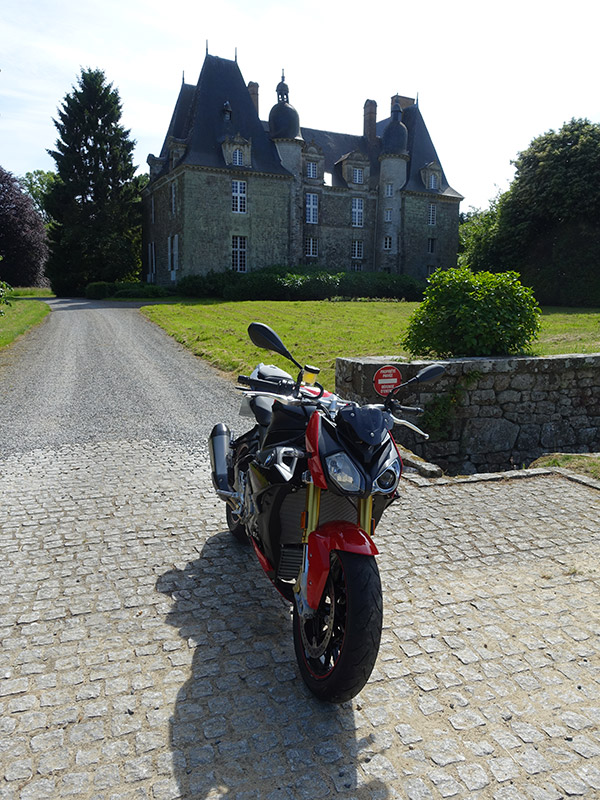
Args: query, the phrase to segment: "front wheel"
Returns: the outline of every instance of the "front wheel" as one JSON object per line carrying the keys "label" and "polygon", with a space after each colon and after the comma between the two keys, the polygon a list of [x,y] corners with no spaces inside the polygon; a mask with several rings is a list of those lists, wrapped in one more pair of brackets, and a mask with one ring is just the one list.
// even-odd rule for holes
{"label": "front wheel", "polygon": [[302,619],[294,603],[293,627],[295,652],[302,677],[309,688],[319,699],[337,703],[345,702],[358,694],[369,678],[378,654],[382,625],[382,593],[379,572],[374,557],[341,551],[331,551],[330,571],[318,610],[311,619]]}

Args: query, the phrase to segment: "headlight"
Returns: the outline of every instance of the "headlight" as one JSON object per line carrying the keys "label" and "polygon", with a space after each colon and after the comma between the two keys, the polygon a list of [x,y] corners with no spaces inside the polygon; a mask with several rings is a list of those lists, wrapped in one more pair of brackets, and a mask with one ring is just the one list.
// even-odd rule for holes
{"label": "headlight", "polygon": [[379,474],[373,485],[373,491],[388,494],[395,490],[399,481],[401,470],[399,459],[396,458],[394,461],[387,465],[385,469]]}
{"label": "headlight", "polygon": [[364,491],[364,479],[360,472],[349,457],[343,451],[326,457],[325,461],[329,477],[336,485],[340,490],[350,493],[358,493]]}

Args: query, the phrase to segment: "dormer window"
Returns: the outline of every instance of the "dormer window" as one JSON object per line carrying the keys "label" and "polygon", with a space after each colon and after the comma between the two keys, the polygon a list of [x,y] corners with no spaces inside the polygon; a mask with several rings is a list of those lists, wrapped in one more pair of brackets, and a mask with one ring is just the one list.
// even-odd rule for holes
{"label": "dormer window", "polygon": [[227,101],[226,101],[223,106],[222,112],[223,118],[226,121],[230,121],[232,116],[232,111],[231,104]]}
{"label": "dormer window", "polygon": [[353,183],[358,184],[363,184],[364,180],[364,170],[361,168],[356,168],[356,167],[352,169],[352,179]]}
{"label": "dormer window", "polygon": [[243,138],[239,133],[232,137],[226,136],[221,146],[223,157],[225,164],[232,166],[239,167],[243,166],[247,169],[252,169],[252,140]]}
{"label": "dormer window", "polygon": [[442,175],[442,171],[439,162],[433,161],[424,166],[420,171],[423,184],[429,191],[440,191]]}
{"label": "dormer window", "polygon": [[308,161],[306,164],[306,178],[317,179],[317,163],[313,161]]}

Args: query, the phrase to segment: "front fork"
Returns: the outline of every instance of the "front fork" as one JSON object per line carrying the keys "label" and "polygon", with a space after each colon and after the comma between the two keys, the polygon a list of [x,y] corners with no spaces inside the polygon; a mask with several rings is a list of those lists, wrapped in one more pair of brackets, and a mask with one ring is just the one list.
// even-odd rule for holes
{"label": "front fork", "polygon": [[[311,533],[317,530],[319,524],[321,488],[310,482],[307,487],[307,500],[302,525],[303,534],[302,538],[303,554],[302,568],[294,587],[295,598],[299,613],[305,620],[313,617],[317,609],[310,606],[307,599],[311,582],[309,575],[310,562],[313,555],[309,547],[309,538]],[[360,498],[358,502],[357,525],[370,536],[373,534],[372,525],[373,496],[365,498]]]}

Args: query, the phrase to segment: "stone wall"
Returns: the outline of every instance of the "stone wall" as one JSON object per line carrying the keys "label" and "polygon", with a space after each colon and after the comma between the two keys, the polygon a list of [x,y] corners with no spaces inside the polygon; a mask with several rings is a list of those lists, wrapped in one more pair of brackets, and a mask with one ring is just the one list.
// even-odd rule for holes
{"label": "stone wall", "polygon": [[[438,464],[453,475],[517,468],[528,464],[544,452],[600,452],[600,354],[532,358],[524,357],[443,361],[447,371],[443,377],[432,383],[418,385],[401,396],[401,403],[424,407],[427,415],[411,420],[431,435],[427,443],[403,427],[396,430],[398,441],[421,457]],[[336,367],[336,390],[343,397],[361,402],[382,402],[372,387],[374,373],[381,365],[394,363],[398,366],[405,381],[415,375],[428,361],[403,362],[392,358],[346,359],[338,357]]]}

